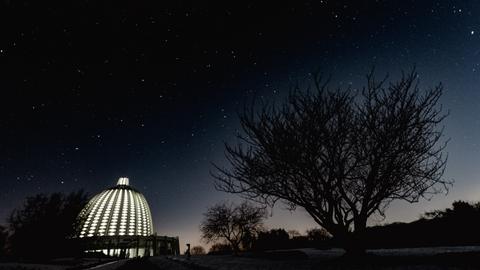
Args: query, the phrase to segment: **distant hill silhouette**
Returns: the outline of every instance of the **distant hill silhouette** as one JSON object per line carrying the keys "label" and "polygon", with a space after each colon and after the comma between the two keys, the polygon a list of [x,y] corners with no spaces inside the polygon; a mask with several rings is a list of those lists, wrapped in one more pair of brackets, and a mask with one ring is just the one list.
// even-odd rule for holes
{"label": "distant hill silhouette", "polygon": [[421,219],[408,223],[393,223],[387,225],[368,227],[365,237],[368,248],[387,248],[408,247],[431,246],[471,245],[480,245],[480,203],[470,203],[463,201],[456,201],[452,204],[452,208],[425,213]]}
{"label": "distant hill silhouette", "polygon": [[[399,248],[420,247],[443,246],[474,245],[480,245],[480,203],[470,203],[463,201],[455,201],[450,208],[425,213],[421,218],[413,222],[405,223],[400,222],[383,225],[368,227],[365,234],[365,241],[367,248]],[[271,230],[259,233],[252,246],[253,251],[255,251],[301,248],[309,247],[318,248],[326,248],[339,246],[334,238],[325,231],[321,229],[313,229],[307,232],[307,235],[292,237],[283,229],[271,229]]]}

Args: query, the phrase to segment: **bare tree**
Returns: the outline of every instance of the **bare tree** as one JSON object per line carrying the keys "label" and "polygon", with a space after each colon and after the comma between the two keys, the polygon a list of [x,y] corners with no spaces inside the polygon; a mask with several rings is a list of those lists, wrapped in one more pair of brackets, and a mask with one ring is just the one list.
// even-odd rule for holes
{"label": "bare tree", "polygon": [[349,253],[364,253],[361,238],[366,228],[368,218],[375,213],[382,215],[390,202],[396,199],[404,200],[412,203],[436,193],[446,191],[451,182],[442,178],[446,162],[444,151],[447,141],[443,139],[443,128],[438,126],[447,115],[438,104],[443,88],[441,84],[426,90],[421,90],[416,71],[405,74],[397,81],[387,83],[388,76],[379,81],[375,79],[373,70],[367,76],[367,85],[360,91],[333,89],[319,75],[313,76],[312,85],[305,92],[295,87],[281,106],[267,103],[247,105],[240,117],[243,133],[238,134],[239,143],[235,145],[226,145],[226,157],[231,166],[227,167],[215,165],[216,189],[239,194],[246,198],[270,205],[280,200],[293,208],[302,207],[312,216],[314,220],[342,243]]}
{"label": "bare tree", "polygon": [[[9,230],[10,234],[8,240],[9,251],[11,256],[17,259],[36,260],[43,260],[54,257],[69,256],[75,256],[81,252],[81,248],[78,243],[70,239],[77,231],[77,218],[79,213],[88,201],[88,197],[86,193],[81,190],[70,194],[54,193],[49,195],[43,194],[39,194],[27,197],[23,206],[12,211],[8,219]],[[44,248],[45,243],[62,248],[52,250]]]}
{"label": "bare tree", "polygon": [[291,229],[293,230],[288,230],[287,232],[289,236],[290,239],[295,239],[293,238],[299,237],[301,236],[300,232],[297,230],[295,230]]}
{"label": "bare tree", "polygon": [[311,228],[313,229],[308,229],[306,233],[309,241],[325,241],[330,239],[331,237],[330,233],[323,228]]}
{"label": "bare tree", "polygon": [[235,205],[231,203],[219,203],[212,207],[210,207],[204,215],[205,216],[200,228],[202,234],[202,238],[208,243],[215,242],[219,240],[225,240],[230,244],[233,251],[236,255],[240,251],[241,245],[249,237],[256,234],[263,224],[263,220],[265,217],[265,210],[262,208],[256,207],[244,200],[240,205]]}
{"label": "bare tree", "polygon": [[205,249],[201,246],[196,246],[192,247],[192,249],[191,254],[195,256],[196,255],[205,255],[206,253]]}
{"label": "bare tree", "polygon": [[219,243],[214,243],[210,248],[208,254],[211,255],[223,255],[230,254],[232,253],[232,249],[230,245],[229,244]]}

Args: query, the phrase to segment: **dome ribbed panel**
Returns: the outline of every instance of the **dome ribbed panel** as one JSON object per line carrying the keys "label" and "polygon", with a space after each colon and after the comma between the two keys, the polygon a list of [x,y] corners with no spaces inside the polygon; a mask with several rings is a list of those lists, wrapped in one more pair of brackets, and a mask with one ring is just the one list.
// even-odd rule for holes
{"label": "dome ribbed panel", "polygon": [[94,196],[80,213],[80,231],[78,236],[81,238],[85,237],[104,236],[121,236],[125,235],[132,236],[147,236],[153,234],[153,225],[150,210],[148,204],[143,195],[127,185],[118,185],[115,187],[104,191]]}

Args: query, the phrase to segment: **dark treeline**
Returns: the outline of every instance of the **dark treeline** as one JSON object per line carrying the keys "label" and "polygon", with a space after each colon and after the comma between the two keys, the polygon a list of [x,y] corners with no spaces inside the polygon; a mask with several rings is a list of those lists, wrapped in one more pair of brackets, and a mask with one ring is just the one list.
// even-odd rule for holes
{"label": "dark treeline", "polygon": [[[397,223],[368,227],[364,236],[367,248],[399,248],[441,246],[480,245],[480,235],[478,231],[480,227],[480,203],[470,203],[462,201],[455,201],[451,208],[426,213],[418,220],[408,223]],[[316,248],[325,249],[335,247],[341,247],[336,239],[331,236],[328,232],[322,229],[312,229],[307,231],[306,235],[294,234],[283,229],[271,229],[271,230],[259,232],[249,245],[251,251],[258,251],[303,248]],[[228,245],[217,244],[211,247],[209,254],[221,254],[232,253]]]}
{"label": "dark treeline", "polygon": [[480,224],[480,203],[470,203],[462,201],[455,201],[451,208],[426,213],[418,220],[408,223],[396,223],[380,226],[369,227],[366,232],[365,239],[368,248],[390,248],[432,246],[473,245],[480,245],[480,236],[479,232]]}
{"label": "dark treeline", "polygon": [[[6,259],[18,261],[44,261],[55,258],[80,255],[80,250],[68,239],[75,234],[75,226],[78,214],[87,201],[87,196],[81,191],[66,195],[57,193],[49,195],[40,194],[28,197],[22,207],[13,211],[7,221],[6,226],[0,226],[0,259]],[[480,235],[477,230],[480,226],[480,203],[470,203],[462,201],[455,201],[451,208],[426,213],[418,220],[408,223],[398,223],[369,227],[364,235],[367,248],[392,248],[432,246],[480,245]],[[340,246],[335,239],[324,229],[310,229],[304,236],[294,231],[287,231],[283,229],[273,229],[266,231],[260,231],[253,237],[248,238],[248,243],[243,243],[244,251],[258,251],[303,248],[327,248]],[[219,254],[232,253],[232,249],[229,244],[216,243],[210,250],[210,254]]]}
{"label": "dark treeline", "polygon": [[282,229],[273,229],[269,231],[264,232],[260,232],[255,240],[252,245],[252,250],[261,250],[284,249],[303,248],[307,247],[320,248],[326,248],[332,244],[331,239],[331,235],[323,229],[318,229],[317,228],[308,230],[306,235],[301,235],[289,234],[286,230]]}
{"label": "dark treeline", "polygon": [[0,258],[4,260],[25,261],[46,261],[50,259],[64,257],[70,257],[78,255],[81,251],[70,238],[75,235],[76,229],[77,216],[87,201],[87,196],[83,191],[79,191],[68,194],[56,193],[48,195],[43,194],[27,197],[23,206],[11,212],[5,227],[0,227]]}
{"label": "dark treeline", "polygon": [[[249,243],[242,245],[244,246],[243,251],[251,251],[256,252],[270,250],[306,248],[318,248],[322,249],[331,247],[333,246],[332,237],[325,229],[314,228],[307,231],[306,235],[302,235],[296,231],[287,231],[282,228],[278,228],[269,230],[258,232],[257,236],[251,239]],[[216,255],[231,254],[233,251],[230,245],[225,243],[217,243],[212,245],[208,253],[211,255]],[[248,245],[248,249],[244,247]]]}

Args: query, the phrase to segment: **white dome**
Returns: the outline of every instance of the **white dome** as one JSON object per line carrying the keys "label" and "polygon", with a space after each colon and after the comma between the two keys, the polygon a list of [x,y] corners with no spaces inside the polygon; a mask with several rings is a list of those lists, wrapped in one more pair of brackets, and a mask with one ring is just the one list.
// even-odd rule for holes
{"label": "white dome", "polygon": [[128,178],[120,178],[116,186],[108,189],[94,196],[79,214],[80,225],[80,229],[78,237],[113,236],[147,236],[153,234],[153,224],[150,210],[147,202],[142,194],[129,186],[129,182]]}

